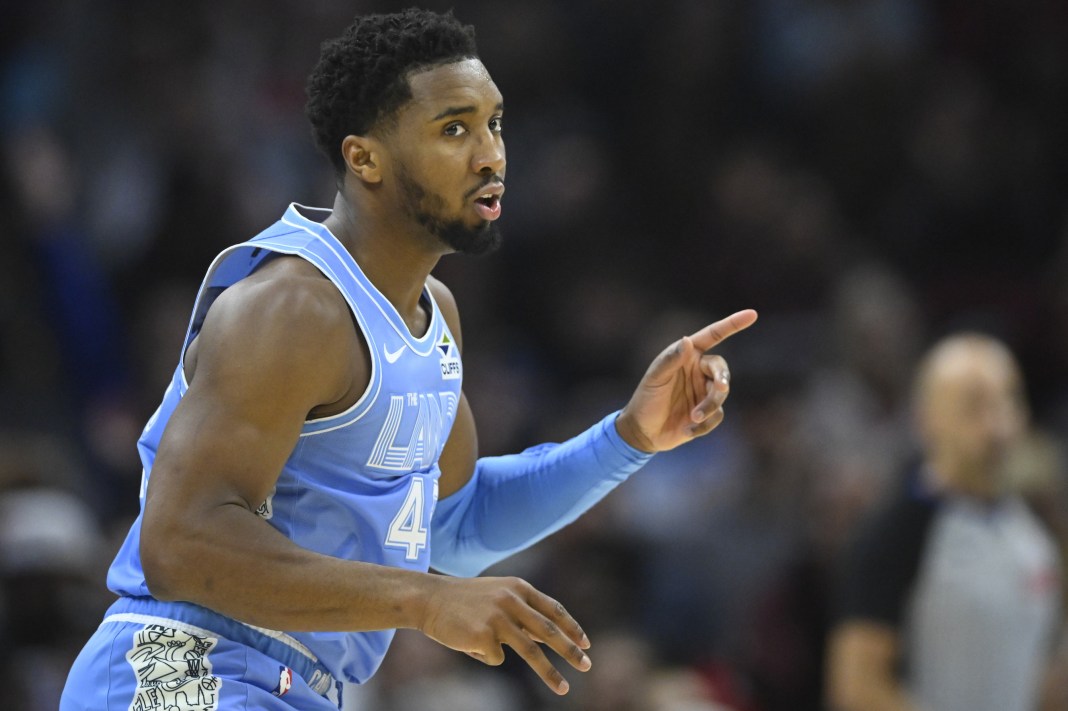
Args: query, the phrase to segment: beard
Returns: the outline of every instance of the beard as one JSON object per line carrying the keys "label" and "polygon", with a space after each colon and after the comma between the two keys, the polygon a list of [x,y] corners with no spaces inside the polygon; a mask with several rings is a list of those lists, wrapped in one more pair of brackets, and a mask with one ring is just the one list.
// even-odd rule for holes
{"label": "beard", "polygon": [[404,200],[403,208],[406,214],[414,218],[431,234],[446,246],[457,252],[470,255],[480,255],[489,253],[497,249],[502,240],[500,232],[495,222],[483,220],[476,227],[470,227],[458,219],[449,220],[443,216],[446,210],[446,202],[441,196],[428,191],[410,176],[402,166],[397,174]]}

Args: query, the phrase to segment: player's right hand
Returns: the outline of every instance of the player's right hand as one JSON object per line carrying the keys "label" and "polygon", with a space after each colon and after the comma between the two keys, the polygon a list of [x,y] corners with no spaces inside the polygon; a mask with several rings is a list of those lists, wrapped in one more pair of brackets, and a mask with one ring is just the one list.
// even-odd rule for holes
{"label": "player's right hand", "polygon": [[436,579],[435,588],[426,601],[420,632],[451,649],[464,652],[487,665],[498,666],[504,661],[504,646],[512,647],[556,694],[566,694],[569,688],[568,682],[549,660],[540,645],[544,643],[580,671],[587,671],[592,664],[584,651],[591,645],[583,630],[560,603],[519,578],[453,578],[445,576],[431,576]]}

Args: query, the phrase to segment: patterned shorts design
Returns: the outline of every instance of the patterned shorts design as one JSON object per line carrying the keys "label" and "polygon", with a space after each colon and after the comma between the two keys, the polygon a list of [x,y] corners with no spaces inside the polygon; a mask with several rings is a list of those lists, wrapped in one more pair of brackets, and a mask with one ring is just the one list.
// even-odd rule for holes
{"label": "patterned shorts design", "polygon": [[138,680],[137,692],[128,711],[216,711],[222,680],[212,674],[212,666],[208,656],[218,642],[217,638],[199,636],[160,625],[149,625],[134,635],[134,645],[125,655]]}

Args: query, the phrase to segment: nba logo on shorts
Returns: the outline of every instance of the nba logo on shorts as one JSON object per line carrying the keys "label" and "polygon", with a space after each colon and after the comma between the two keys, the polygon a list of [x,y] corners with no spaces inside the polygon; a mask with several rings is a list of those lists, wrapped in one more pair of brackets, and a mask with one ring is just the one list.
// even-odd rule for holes
{"label": "nba logo on shorts", "polygon": [[283,696],[289,691],[292,685],[292,671],[286,667],[279,667],[279,682],[277,687],[271,692],[276,696]]}

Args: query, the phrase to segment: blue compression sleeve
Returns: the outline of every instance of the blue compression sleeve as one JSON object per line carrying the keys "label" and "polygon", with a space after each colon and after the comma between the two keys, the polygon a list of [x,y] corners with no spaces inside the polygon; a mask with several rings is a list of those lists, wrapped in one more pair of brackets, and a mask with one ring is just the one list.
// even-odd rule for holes
{"label": "blue compression sleeve", "polygon": [[616,411],[585,432],[561,444],[544,444],[525,450],[522,454],[479,458],[470,481],[458,491],[438,502],[432,520],[431,566],[441,572],[458,576],[476,576],[491,565],[531,545],[571,523],[647,462],[653,455],[633,448],[620,437],[615,427]]}

